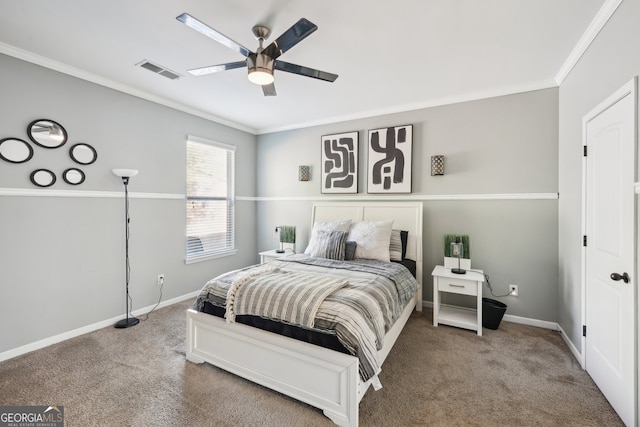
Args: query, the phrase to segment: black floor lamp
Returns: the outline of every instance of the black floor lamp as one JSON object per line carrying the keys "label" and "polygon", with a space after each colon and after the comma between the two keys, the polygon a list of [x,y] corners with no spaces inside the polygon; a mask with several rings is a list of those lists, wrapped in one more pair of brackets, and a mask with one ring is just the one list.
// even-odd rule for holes
{"label": "black floor lamp", "polygon": [[116,328],[126,328],[131,327],[139,323],[139,319],[134,317],[129,317],[130,309],[129,305],[130,301],[129,290],[130,273],[129,254],[129,223],[130,219],[129,214],[128,187],[129,179],[138,174],[138,170],[128,169],[113,169],[112,172],[117,176],[121,177],[125,190],[125,265],[126,287],[126,318],[119,321],[113,326]]}

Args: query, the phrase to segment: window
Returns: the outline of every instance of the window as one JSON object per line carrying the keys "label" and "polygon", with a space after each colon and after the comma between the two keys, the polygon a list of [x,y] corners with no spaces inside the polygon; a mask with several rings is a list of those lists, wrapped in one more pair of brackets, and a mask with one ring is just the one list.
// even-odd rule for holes
{"label": "window", "polygon": [[186,204],[187,230],[186,261],[188,262],[231,253],[235,251],[234,225],[235,195],[235,147],[191,136],[187,140],[187,181]]}

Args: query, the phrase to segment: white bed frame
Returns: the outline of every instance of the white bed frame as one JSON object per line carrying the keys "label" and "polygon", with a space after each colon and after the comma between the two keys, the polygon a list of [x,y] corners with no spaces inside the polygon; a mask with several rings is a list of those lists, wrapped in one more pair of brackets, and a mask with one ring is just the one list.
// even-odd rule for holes
{"label": "white bed frame", "polygon": [[[336,424],[346,427],[358,427],[358,404],[374,379],[362,383],[359,376],[357,357],[345,354],[238,323],[226,324],[225,319],[188,309],[187,313],[186,350],[186,359],[194,363],[208,363],[323,410],[324,414]],[[381,364],[385,360],[413,310],[422,311],[422,203],[386,202],[327,202],[313,204],[311,222],[342,219],[363,220],[381,220],[394,219],[393,229],[409,230],[407,257],[416,261],[416,277],[420,286],[414,298],[385,337],[384,346],[378,353]]]}

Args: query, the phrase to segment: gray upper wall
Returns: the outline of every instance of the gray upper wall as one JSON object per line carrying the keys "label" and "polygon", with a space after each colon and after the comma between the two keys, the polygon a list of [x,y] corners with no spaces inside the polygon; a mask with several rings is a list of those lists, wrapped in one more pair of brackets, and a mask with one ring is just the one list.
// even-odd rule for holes
{"label": "gray upper wall", "polygon": [[[412,193],[406,198],[434,195],[540,193],[556,193],[558,186],[558,89],[546,89],[536,91],[309,128],[258,136],[257,196],[268,198],[258,202],[258,249],[263,250],[274,248],[273,227],[279,225],[294,225],[298,228],[297,249],[303,252],[309,237],[311,200],[322,200],[320,177],[320,139],[322,135],[359,131],[359,195],[329,195],[347,200],[366,195],[367,130],[390,126],[413,124],[413,156]],[[424,201],[423,253],[424,257],[423,287],[425,300],[432,300],[431,272],[435,265],[442,264],[444,233],[470,234],[472,267],[484,269],[489,275],[496,294],[505,294],[508,283],[519,284],[520,296],[501,299],[508,304],[507,314],[554,322],[557,318],[557,200],[494,200],[490,201]],[[436,154],[445,155],[445,176],[430,176],[430,157]],[[298,165],[312,165],[311,182],[297,181]],[[485,286],[485,296],[491,296]]]}
{"label": "gray upper wall", "polygon": [[[134,310],[155,304],[159,296],[156,278],[159,273],[166,274],[163,301],[197,291],[215,274],[255,262],[255,203],[241,200],[237,205],[237,255],[188,265],[184,263],[186,219],[185,201],[180,199],[137,198],[134,193],[184,194],[186,186],[185,139],[190,134],[236,146],[237,178],[237,196],[255,196],[256,136],[10,57],[0,54],[0,138],[13,137],[27,140],[26,127],[32,120],[45,118],[57,121],[68,130],[69,143],[54,151],[34,146],[34,158],[25,164],[11,164],[0,160],[0,189],[36,189],[29,181],[29,173],[36,168],[49,168],[58,175],[58,182],[49,190],[90,191],[94,197],[0,196],[0,353],[56,335],[119,316],[125,313],[124,240],[124,200],[120,197],[105,197],[111,192],[123,193],[122,181],[111,173],[112,168],[133,168],[141,171],[130,183],[131,238],[130,242],[131,290]],[[86,182],[76,188],[68,185],[59,177],[63,170],[76,165],[68,157],[68,148],[79,141],[93,145],[98,153],[97,163],[79,167],[86,172]]]}
{"label": "gray upper wall", "polygon": [[[367,130],[409,124],[413,124],[413,170],[412,193],[433,195],[450,194],[558,192],[557,155],[557,88],[537,91],[449,105],[328,125],[262,135],[258,136],[258,172],[257,195],[262,196],[307,196],[320,194],[320,137],[324,135],[354,131],[359,131],[359,194],[366,194]],[[430,172],[430,157],[437,154],[445,155],[445,176],[431,177]],[[297,165],[312,165],[313,182],[297,182]]]}
{"label": "gray upper wall", "polygon": [[581,264],[582,244],[581,214],[582,210],[582,120],[585,115],[614,92],[640,73],[640,56],[638,52],[640,4],[638,1],[623,1],[560,87],[559,108],[559,186],[560,190],[559,211],[559,258],[560,288],[558,296],[559,312],[559,323],[577,349],[581,352],[582,328],[582,268]]}

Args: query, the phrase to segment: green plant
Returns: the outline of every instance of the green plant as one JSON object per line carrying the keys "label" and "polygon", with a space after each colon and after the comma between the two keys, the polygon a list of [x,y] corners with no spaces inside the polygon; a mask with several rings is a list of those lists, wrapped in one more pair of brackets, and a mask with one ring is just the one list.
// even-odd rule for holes
{"label": "green plant", "polygon": [[460,241],[463,245],[463,254],[461,258],[470,259],[470,252],[469,237],[468,235],[464,235],[446,234],[444,237],[444,257],[451,257],[451,253],[450,249],[451,247],[451,243],[456,241],[456,238],[460,238]]}
{"label": "green plant", "polygon": [[280,235],[280,242],[285,243],[295,243],[296,241],[296,227],[294,226],[281,226]]}

